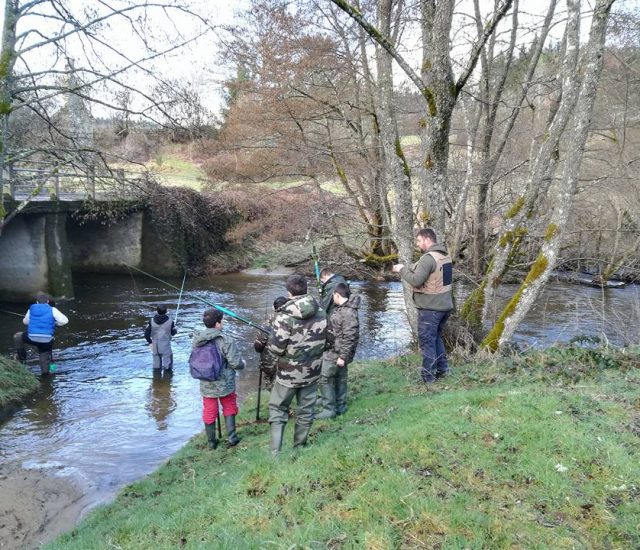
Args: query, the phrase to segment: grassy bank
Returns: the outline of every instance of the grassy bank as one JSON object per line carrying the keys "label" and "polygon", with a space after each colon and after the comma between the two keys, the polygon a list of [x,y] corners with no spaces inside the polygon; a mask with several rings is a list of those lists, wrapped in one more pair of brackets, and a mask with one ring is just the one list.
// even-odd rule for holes
{"label": "grassy bank", "polygon": [[309,447],[298,452],[291,450],[292,425],[286,429],[287,444],[278,463],[268,456],[268,425],[251,423],[253,402],[245,403],[239,430],[244,440],[235,448],[206,451],[202,435],[195,438],[156,473],[124,489],[113,504],[95,511],[76,529],[47,547],[51,549],[272,548],[640,548],[638,525],[640,514],[640,387],[639,352],[573,349],[526,355],[497,363],[490,360],[456,367],[455,374],[433,388],[418,384],[416,357],[352,366],[350,411],[335,421],[315,422]]}
{"label": "grassy bank", "polygon": [[0,419],[3,415],[3,412],[20,402],[23,398],[35,391],[39,385],[38,379],[22,364],[7,357],[0,355]]}

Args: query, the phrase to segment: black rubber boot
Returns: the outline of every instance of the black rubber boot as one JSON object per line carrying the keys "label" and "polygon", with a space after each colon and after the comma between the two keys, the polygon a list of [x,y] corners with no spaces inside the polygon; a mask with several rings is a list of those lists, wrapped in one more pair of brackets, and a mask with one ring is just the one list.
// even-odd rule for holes
{"label": "black rubber boot", "polygon": [[39,364],[41,371],[42,376],[49,376],[49,367],[51,360],[51,352],[47,351],[45,352],[39,352]]}
{"label": "black rubber boot", "polygon": [[236,432],[235,419],[235,415],[231,416],[225,416],[225,422],[227,431],[228,439],[228,446],[231,447],[236,445],[242,440],[238,436]]}
{"label": "black rubber boot", "polygon": [[214,422],[210,424],[205,424],[205,429],[208,442],[209,449],[215,450],[218,445],[218,441],[216,435],[216,426]]}
{"label": "black rubber boot", "polygon": [[307,425],[301,425],[296,423],[294,433],[294,437],[293,444],[294,448],[306,446],[308,436],[311,426]]}

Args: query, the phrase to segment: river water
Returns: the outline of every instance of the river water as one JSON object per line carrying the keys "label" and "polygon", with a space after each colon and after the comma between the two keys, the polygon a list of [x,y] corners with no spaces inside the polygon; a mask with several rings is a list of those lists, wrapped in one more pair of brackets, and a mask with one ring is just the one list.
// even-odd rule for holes
{"label": "river water", "polygon": [[[113,498],[118,489],[152,471],[202,429],[198,383],[188,375],[189,335],[201,326],[202,311],[206,308],[196,297],[218,303],[255,322],[262,322],[275,297],[284,294],[284,276],[233,275],[187,281],[178,319],[179,334],[173,342],[175,374],[166,379],[152,377],[151,357],[142,334],[147,321],[158,303],[166,303],[174,314],[178,294],[149,278],[128,276],[77,275],[74,282],[76,298],[58,306],[71,320],[68,326],[58,329],[54,357],[58,373],[42,384],[42,390],[9,420],[0,425],[0,461],[20,463],[23,468],[43,469],[59,476],[68,476],[82,486],[88,506]],[[615,344],[637,343],[640,312],[640,288],[635,286],[610,291],[566,284],[551,284],[516,336],[522,345],[544,346],[580,335],[603,336]],[[411,336],[406,323],[400,283],[353,283],[351,288],[362,296],[361,321],[361,342],[356,358],[384,358],[404,352],[411,346]],[[257,356],[252,345],[256,330],[227,318],[224,330],[236,337],[249,366],[238,379],[240,397],[257,389]],[[20,317],[0,312],[0,353],[10,353],[13,333],[23,329]],[[29,304],[2,304],[0,309],[23,313]],[[503,304],[515,287],[505,286],[495,308]],[[470,289],[459,287],[459,299]],[[170,279],[178,288],[182,280]]]}

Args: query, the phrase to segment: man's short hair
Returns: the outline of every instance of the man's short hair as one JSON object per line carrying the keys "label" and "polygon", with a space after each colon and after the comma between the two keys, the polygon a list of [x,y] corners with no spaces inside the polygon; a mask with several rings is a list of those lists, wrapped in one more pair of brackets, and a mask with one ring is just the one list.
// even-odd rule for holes
{"label": "man's short hair", "polygon": [[350,296],[350,290],[347,284],[343,283],[339,283],[335,286],[334,291],[334,293],[336,293],[343,298],[347,298],[347,300]]}
{"label": "man's short hair", "polygon": [[223,318],[223,313],[215,308],[211,308],[204,311],[203,320],[204,325],[208,328],[214,328],[216,324],[220,323]]}
{"label": "man's short hair", "polygon": [[433,243],[437,243],[437,237],[435,231],[431,228],[422,228],[417,232],[416,237],[429,238]]}
{"label": "man's short hair", "polygon": [[331,269],[327,268],[323,268],[320,272],[320,278],[329,278],[333,273]]}
{"label": "man's short hair", "polygon": [[38,292],[36,295],[36,301],[39,303],[48,303],[49,299],[49,297],[46,293],[42,292]]}
{"label": "man's short hair", "polygon": [[293,275],[287,278],[286,284],[286,288],[289,293],[293,296],[298,296],[303,295],[307,293],[307,281],[305,277],[300,275]]}
{"label": "man's short hair", "polygon": [[167,306],[163,304],[159,305],[158,305],[156,309],[158,314],[161,315],[165,315],[167,312]]}
{"label": "man's short hair", "polygon": [[288,301],[288,298],[283,296],[279,296],[274,300],[273,305],[273,310],[277,310],[282,306]]}

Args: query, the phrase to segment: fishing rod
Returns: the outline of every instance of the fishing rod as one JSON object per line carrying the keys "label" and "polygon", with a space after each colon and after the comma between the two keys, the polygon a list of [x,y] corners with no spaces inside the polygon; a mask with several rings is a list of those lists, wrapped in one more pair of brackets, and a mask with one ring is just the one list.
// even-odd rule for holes
{"label": "fishing rod", "polygon": [[[232,318],[233,318],[257,329],[266,334],[270,334],[271,332],[268,328],[253,322],[239,315],[224,307],[204,299],[194,294],[194,298],[218,310]],[[133,269],[159,282],[176,290],[180,290],[178,287],[138,268],[127,264],[123,264],[129,268]]]}
{"label": "fishing rod", "polygon": [[320,277],[319,255],[314,241],[310,238],[311,232],[311,227],[309,227],[305,240],[310,240],[312,247],[312,254],[311,256],[314,262],[314,268],[316,280],[318,294],[322,299],[322,283]]}
{"label": "fishing rod", "polygon": [[187,273],[186,268],[185,271],[182,283],[178,300],[177,308],[175,314],[174,323],[177,324],[177,320],[180,307],[181,300]]}
{"label": "fishing rod", "polygon": [[17,316],[22,317],[24,317],[24,314],[21,314],[6,310],[0,310],[0,312]]}

